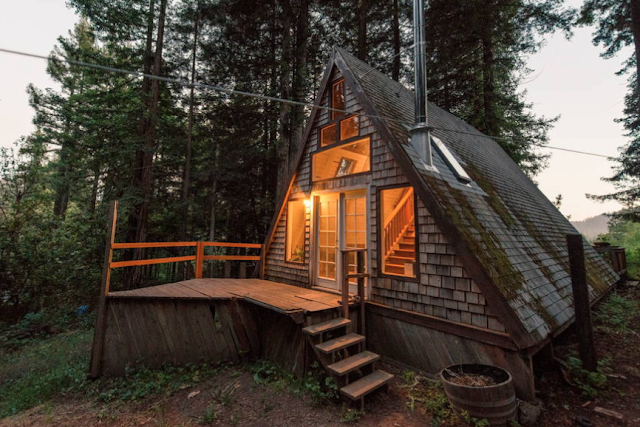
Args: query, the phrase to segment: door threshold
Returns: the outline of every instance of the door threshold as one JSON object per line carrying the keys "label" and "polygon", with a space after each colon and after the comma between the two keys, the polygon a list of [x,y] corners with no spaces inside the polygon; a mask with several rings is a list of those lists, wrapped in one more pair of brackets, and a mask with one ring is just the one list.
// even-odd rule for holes
{"label": "door threshold", "polygon": [[[335,290],[336,289],[327,288],[319,286],[312,286],[311,289],[314,290],[318,291],[332,294],[340,296],[342,295],[341,291]],[[349,294],[350,296],[354,296],[357,294],[354,292],[350,292]]]}
{"label": "door threshold", "polygon": [[324,292],[341,296],[343,294],[339,291],[334,289],[318,286],[312,286],[311,289],[314,290],[322,292]]}

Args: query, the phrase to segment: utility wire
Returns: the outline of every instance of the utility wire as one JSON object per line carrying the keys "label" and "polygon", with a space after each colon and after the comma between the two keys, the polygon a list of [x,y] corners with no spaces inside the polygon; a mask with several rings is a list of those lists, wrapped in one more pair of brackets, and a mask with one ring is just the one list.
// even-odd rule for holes
{"label": "utility wire", "polygon": [[[230,94],[244,96],[292,105],[315,109],[349,114],[364,117],[381,119],[387,121],[392,121],[407,126],[413,124],[403,120],[377,115],[372,115],[364,113],[356,113],[349,111],[305,102],[286,99],[213,85],[201,83],[193,83],[177,79],[149,74],[141,72],[122,69],[91,63],[64,58],[55,58],[37,54],[3,48],[0,47],[0,52],[5,53],[49,61],[50,60],[65,62],[73,65],[106,71],[116,73],[148,78],[191,88],[207,89]],[[611,160],[616,159],[614,157],[602,154],[532,143],[523,139],[505,136],[489,135],[478,132],[469,132],[437,127],[432,127],[432,129],[447,132],[463,134],[479,137],[515,141],[519,140],[535,147],[544,148],[603,158]],[[359,78],[361,78],[370,73],[372,69]]]}

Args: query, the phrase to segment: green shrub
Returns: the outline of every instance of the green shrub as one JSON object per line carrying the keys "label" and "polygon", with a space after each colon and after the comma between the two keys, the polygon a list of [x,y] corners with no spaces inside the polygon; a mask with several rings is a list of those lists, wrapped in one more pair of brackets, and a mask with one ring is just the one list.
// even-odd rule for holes
{"label": "green shrub", "polygon": [[167,364],[160,369],[150,369],[143,367],[128,369],[124,377],[110,378],[102,380],[96,384],[96,388],[93,392],[99,400],[105,402],[117,400],[124,401],[139,401],[147,397],[164,394],[169,395],[187,387],[192,386],[219,373],[222,368],[218,366],[206,364],[178,366]]}
{"label": "green shrub", "polygon": [[338,387],[331,377],[327,376],[324,370],[320,369],[318,364],[312,364],[311,368],[303,378],[295,378],[293,374],[283,370],[273,363],[265,360],[257,360],[249,366],[250,370],[253,375],[254,382],[258,384],[263,384],[277,390],[283,390],[287,389],[294,394],[305,394],[311,397],[315,401],[319,403],[336,399],[338,395]]}
{"label": "green shrub", "polygon": [[629,332],[631,323],[638,315],[638,302],[624,297],[614,292],[604,300],[599,306],[595,316],[596,322],[598,326],[610,332]]}
{"label": "green shrub", "polygon": [[43,403],[55,396],[60,394],[80,391],[87,388],[89,382],[85,379],[88,367],[88,359],[91,343],[92,333],[87,331],[78,331],[60,335],[35,342],[16,351],[5,355],[0,361],[0,418],[2,418]]}
{"label": "green shrub", "polygon": [[582,361],[578,358],[574,357],[568,357],[563,363],[572,381],[585,397],[592,399],[596,397],[599,391],[605,389],[607,385],[607,380],[606,373],[609,369],[610,359],[603,359],[598,362],[598,367],[596,372],[592,372],[584,369]]}

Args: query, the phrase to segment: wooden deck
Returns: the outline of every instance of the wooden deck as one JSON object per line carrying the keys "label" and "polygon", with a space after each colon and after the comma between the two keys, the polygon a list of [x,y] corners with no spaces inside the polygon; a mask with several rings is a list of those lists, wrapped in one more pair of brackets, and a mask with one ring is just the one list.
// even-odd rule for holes
{"label": "wooden deck", "polygon": [[156,286],[127,291],[111,292],[107,295],[109,299],[164,299],[187,300],[224,300],[241,299],[270,309],[280,313],[289,314],[300,312],[316,312],[340,308],[340,296],[335,294],[303,288],[271,281],[256,279],[239,279],[207,278],[205,279],[196,279]]}

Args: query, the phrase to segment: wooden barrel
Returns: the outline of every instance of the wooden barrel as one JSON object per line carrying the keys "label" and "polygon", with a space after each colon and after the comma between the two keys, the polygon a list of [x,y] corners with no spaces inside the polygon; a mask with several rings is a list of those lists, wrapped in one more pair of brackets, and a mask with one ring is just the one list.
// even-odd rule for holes
{"label": "wooden barrel", "polygon": [[[455,412],[464,419],[463,410],[470,417],[479,420],[486,419],[493,426],[504,426],[511,420],[516,420],[517,414],[517,403],[511,374],[505,370],[494,366],[475,364],[461,364],[447,367],[442,370],[440,375],[444,385],[444,390]],[[454,376],[467,373],[483,375],[491,378],[495,381],[495,385],[485,386],[460,385],[450,381]]]}

